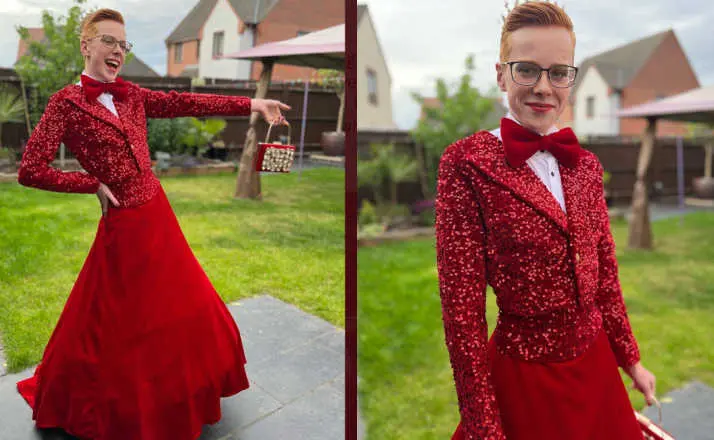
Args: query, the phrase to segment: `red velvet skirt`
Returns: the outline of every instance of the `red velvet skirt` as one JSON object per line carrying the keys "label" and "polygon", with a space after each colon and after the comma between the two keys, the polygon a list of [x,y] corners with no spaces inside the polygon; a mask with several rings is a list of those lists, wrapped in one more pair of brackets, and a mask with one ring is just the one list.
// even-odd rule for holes
{"label": "red velvet skirt", "polygon": [[[558,363],[525,362],[499,353],[492,338],[489,344],[489,356],[493,382],[505,436],[509,440],[643,440],[642,432],[637,422],[614,356],[603,330],[591,348],[575,360]],[[467,439],[459,425],[451,440]]]}
{"label": "red velvet skirt", "polygon": [[194,440],[200,436],[203,425],[215,423],[221,418],[220,398],[238,393],[250,386],[245,371],[245,358],[239,331],[229,311],[217,293],[189,247],[164,192],[161,188],[154,198],[139,207],[110,210],[100,221],[96,237],[33,377],[17,383],[18,391],[31,407],[36,425],[41,428],[58,427],[81,439],[106,440]]}

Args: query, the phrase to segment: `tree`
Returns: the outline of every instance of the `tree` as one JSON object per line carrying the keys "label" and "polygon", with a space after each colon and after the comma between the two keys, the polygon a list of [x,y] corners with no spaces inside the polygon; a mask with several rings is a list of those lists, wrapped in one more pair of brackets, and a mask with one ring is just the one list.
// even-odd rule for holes
{"label": "tree", "polygon": [[[15,67],[17,72],[31,92],[29,107],[32,126],[37,124],[52,94],[69,84],[77,82],[84,67],[84,59],[80,51],[80,27],[83,16],[93,10],[84,10],[83,7],[87,0],[74,0],[74,4],[65,15],[55,16],[48,10],[42,10],[42,20],[44,35],[44,41],[33,41],[26,27],[20,26],[16,28],[20,37],[28,46],[27,52],[18,62]],[[132,54],[124,61],[129,62]]]}
{"label": "tree", "polygon": [[2,125],[11,122],[23,122],[24,110],[24,104],[18,93],[5,85],[0,85],[0,147],[2,147]]}
{"label": "tree", "polygon": [[174,153],[179,154],[184,147],[182,143],[184,138],[189,132],[191,125],[189,118],[172,118],[170,119],[148,119],[147,124],[147,140],[151,154],[154,156],[156,152]]}
{"label": "tree", "polygon": [[485,125],[494,108],[495,91],[491,90],[487,96],[483,94],[471,84],[472,80],[472,75],[475,69],[473,56],[468,56],[465,63],[465,72],[455,86],[455,91],[451,92],[446,80],[441,78],[436,80],[436,89],[439,105],[435,107],[424,106],[425,97],[414,92],[413,97],[422,107],[424,115],[412,132],[413,138],[424,147],[424,161],[422,165],[426,174],[426,185],[424,189],[428,196],[433,196],[436,191],[436,177],[439,159],[447,146],[456,141],[487,127]]}

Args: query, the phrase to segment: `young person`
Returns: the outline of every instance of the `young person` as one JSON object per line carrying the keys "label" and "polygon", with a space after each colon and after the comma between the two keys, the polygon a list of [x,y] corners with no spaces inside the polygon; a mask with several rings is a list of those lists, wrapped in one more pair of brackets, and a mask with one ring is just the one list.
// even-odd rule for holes
{"label": "young person", "polygon": [[[446,339],[462,418],[453,439],[507,440],[639,440],[643,438],[617,367],[623,368],[651,405],[655,395],[655,377],[640,363],[640,354],[628,318],[619,282],[614,244],[603,194],[602,167],[595,155],[581,148],[572,130],[554,127],[565,106],[577,73],[574,63],[575,37],[571,20],[559,6],[545,2],[528,2],[515,7],[506,17],[501,36],[500,61],[496,66],[498,87],[507,94],[510,111],[497,130],[479,132],[449,146],[442,157],[439,170],[436,231],[438,268]],[[494,289],[499,309],[498,321],[490,341],[485,314],[486,284]]]}
{"label": "young person", "polygon": [[[24,185],[50,191],[97,194],[101,202],[102,214],[96,237],[34,375],[18,383],[18,391],[33,409],[33,419],[39,428],[58,427],[81,439],[106,440],[196,440],[204,424],[213,424],[221,418],[220,398],[235,394],[250,386],[245,370],[245,358],[239,331],[232,317],[190,249],[157,177],[153,174],[147,141],[147,119],[215,115],[246,115],[258,111],[268,122],[284,123],[281,111],[290,107],[277,101],[201,94],[150,91],[117,77],[132,46],[126,40],[123,16],[115,10],[102,9],[88,15],[81,25],[81,49],[86,65],[79,83],[66,86],[52,96],[39,123],[34,130],[23,155],[18,180]],[[61,141],[67,146],[87,172],[64,172],[50,167]]]}

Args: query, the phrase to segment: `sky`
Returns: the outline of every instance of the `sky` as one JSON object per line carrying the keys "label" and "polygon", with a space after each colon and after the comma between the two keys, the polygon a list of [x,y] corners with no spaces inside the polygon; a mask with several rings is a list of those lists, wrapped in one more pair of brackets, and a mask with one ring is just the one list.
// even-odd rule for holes
{"label": "sky", "polygon": [[[161,75],[166,74],[166,49],[164,41],[199,0],[90,0],[84,7],[88,9],[95,7],[105,7],[115,9],[122,13],[126,23],[127,39],[134,43],[133,53]],[[0,67],[12,67],[16,60],[19,38],[15,28],[19,25],[30,27],[41,27],[41,14],[43,10],[51,10],[57,15],[65,15],[74,2],[70,0],[0,0]]]}
{"label": "sky", "polygon": [[[407,129],[413,127],[420,110],[411,97],[412,91],[433,95],[434,80],[439,77],[455,81],[463,72],[464,59],[474,53],[476,65],[474,84],[485,92],[495,85],[494,65],[497,60],[501,19],[504,9],[504,0],[357,0],[369,6],[391,74],[394,118],[400,128]],[[714,21],[714,4],[704,0],[559,0],[573,20],[577,37],[576,63],[587,57],[626,43],[670,28],[674,29],[702,85],[714,85],[714,46],[711,42],[711,25]],[[88,7],[109,7],[121,11],[125,15],[128,39],[135,44],[135,54],[161,75],[166,73],[166,51],[164,40],[199,0],[90,0]],[[72,4],[72,0],[0,0],[0,67],[11,67],[15,62],[18,40],[15,26],[39,27],[41,23],[41,10],[48,9],[64,15]]]}
{"label": "sky", "polygon": [[[419,107],[410,96],[413,91],[433,97],[435,79],[439,77],[456,81],[464,72],[464,61],[470,52],[475,58],[476,70],[473,83],[484,93],[496,85],[494,66],[498,59],[500,31],[504,10],[504,0],[359,0],[359,4],[367,4],[386,58],[392,80],[393,111],[395,123],[402,129],[411,129],[419,116]],[[586,58],[638,39],[672,28],[684,50],[702,86],[714,85],[714,48],[711,25],[714,21],[714,4],[707,0],[558,0],[573,20],[576,37],[575,64]]]}

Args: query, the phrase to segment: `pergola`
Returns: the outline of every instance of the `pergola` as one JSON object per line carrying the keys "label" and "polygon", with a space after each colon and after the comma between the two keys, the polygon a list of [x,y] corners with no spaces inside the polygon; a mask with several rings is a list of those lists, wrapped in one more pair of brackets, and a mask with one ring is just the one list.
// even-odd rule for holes
{"label": "pergola", "polygon": [[[227,54],[223,58],[236,59],[248,59],[262,62],[262,70],[254,98],[261,99],[266,97],[271,78],[274,64],[285,64],[299,66],[340,70],[344,71],[345,51],[345,24],[335,26],[290,39],[276,42],[267,43],[232,54]],[[250,127],[248,131],[239,167],[235,196],[241,198],[257,198],[260,194],[260,174],[254,170],[253,165],[254,156],[257,148],[255,126],[258,120],[258,114],[252,113],[250,119]],[[308,90],[308,82],[306,80],[303,106],[302,125],[300,145],[300,161],[303,153]]]}
{"label": "pergola", "polygon": [[[649,215],[648,196],[645,181],[655,146],[656,123],[660,119],[685,122],[714,122],[714,86],[708,86],[692,90],[665,98],[620,110],[617,115],[624,118],[647,118],[647,125],[639,155],[632,201],[632,216],[630,220],[628,246],[633,248],[652,249],[652,236]],[[678,145],[678,169],[680,200],[682,200],[684,190],[682,164],[682,143],[680,138]]]}

